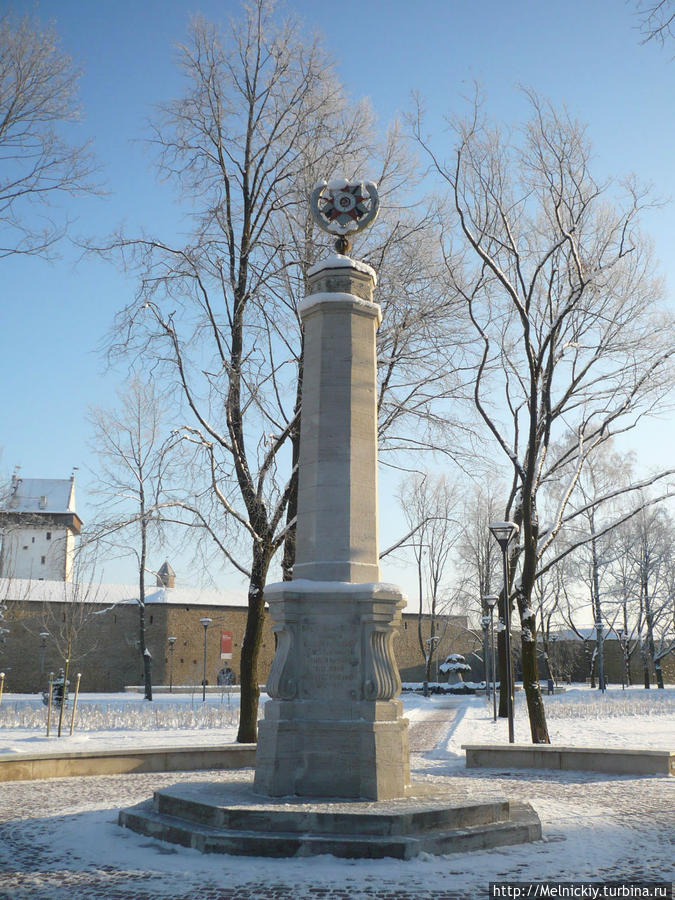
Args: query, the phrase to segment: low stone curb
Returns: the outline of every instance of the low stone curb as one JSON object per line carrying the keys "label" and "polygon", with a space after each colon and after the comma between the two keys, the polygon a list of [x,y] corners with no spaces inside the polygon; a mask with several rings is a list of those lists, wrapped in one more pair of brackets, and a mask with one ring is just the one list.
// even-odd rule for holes
{"label": "low stone curb", "polygon": [[593,771],[615,774],[658,775],[675,776],[675,751],[660,750],[563,747],[539,744],[535,745],[461,745],[466,752],[466,768],[480,767],[489,768],[501,767]]}
{"label": "low stone curb", "polygon": [[95,751],[76,751],[64,753],[49,753],[32,755],[7,753],[0,754],[0,782],[79,776],[90,776],[150,772],[212,770],[225,770],[252,767],[255,763],[256,744],[230,744],[223,746],[183,747],[155,747],[151,748]]}

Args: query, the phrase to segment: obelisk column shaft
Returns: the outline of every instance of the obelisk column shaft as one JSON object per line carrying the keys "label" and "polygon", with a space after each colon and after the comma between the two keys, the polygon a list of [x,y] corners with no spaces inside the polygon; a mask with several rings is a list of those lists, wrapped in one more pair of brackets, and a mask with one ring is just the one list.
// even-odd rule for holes
{"label": "obelisk column shaft", "polygon": [[300,304],[305,336],[296,550],[293,579],[264,588],[278,645],[266,685],[269,697],[259,727],[255,782],[256,791],[274,796],[394,798],[404,796],[410,779],[407,729],[399,696],[401,686],[392,645],[405,597],[395,585],[379,583],[377,530],[377,411],[376,332],[380,317],[379,306],[372,301],[375,273],[363,263],[340,256],[329,258],[310,272],[310,295]]}
{"label": "obelisk column shaft", "polygon": [[[375,333],[380,319],[379,306],[350,292],[316,292],[304,301],[302,314],[305,331],[305,348],[298,498],[297,551],[293,578],[358,583],[379,581],[377,518],[377,433]],[[353,279],[344,269],[338,276],[344,287],[354,288]],[[373,285],[364,279],[358,286],[370,294]]]}

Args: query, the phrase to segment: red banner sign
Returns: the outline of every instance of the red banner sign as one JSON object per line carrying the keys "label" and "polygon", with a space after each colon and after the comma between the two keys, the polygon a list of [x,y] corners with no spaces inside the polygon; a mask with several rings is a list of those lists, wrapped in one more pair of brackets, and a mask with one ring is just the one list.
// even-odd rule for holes
{"label": "red banner sign", "polygon": [[221,649],[220,656],[221,660],[228,660],[232,658],[233,633],[230,631],[221,630]]}

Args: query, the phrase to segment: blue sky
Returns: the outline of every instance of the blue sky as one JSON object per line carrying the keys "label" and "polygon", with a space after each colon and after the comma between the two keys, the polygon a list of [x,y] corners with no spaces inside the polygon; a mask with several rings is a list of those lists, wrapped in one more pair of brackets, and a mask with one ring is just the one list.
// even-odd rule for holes
{"label": "blue sky", "polygon": [[[447,145],[443,116],[461,111],[475,79],[483,86],[488,114],[507,123],[518,123],[526,107],[517,86],[524,85],[568,107],[572,115],[587,123],[595,149],[596,171],[610,176],[634,172],[667,199],[675,194],[674,125],[675,46],[664,51],[654,44],[641,46],[632,4],[617,0],[568,0],[567,4],[530,0],[475,0],[343,0],[339,4],[316,0],[288,0],[285,8],[299,15],[309,30],[318,29],[337,62],[338,73],[353,97],[368,95],[383,124],[409,107],[411,90],[422,93],[428,112],[428,127],[437,146]],[[87,519],[87,465],[92,465],[85,414],[89,404],[108,405],[124,372],[106,372],[99,349],[116,310],[134,294],[134,282],[101,260],[81,259],[77,249],[64,244],[61,259],[52,264],[24,257],[0,262],[0,363],[3,385],[0,473],[5,478],[17,464],[26,477],[64,476],[79,465],[79,502],[83,518]],[[181,229],[169,189],[156,183],[144,139],[154,103],[170,99],[181,87],[174,61],[174,45],[184,38],[190,15],[198,11],[218,22],[241,8],[234,0],[166,0],[77,2],[73,0],[13,2],[13,10],[54,21],[64,46],[84,72],[81,81],[82,120],[76,134],[93,138],[108,196],[74,201],[67,209],[74,222],[72,235],[103,236],[123,222],[133,230]],[[673,299],[675,289],[675,208],[672,201],[646,218]],[[675,433],[662,423],[648,428],[637,446],[649,466],[667,462]],[[396,526],[389,524],[382,534],[383,546],[394,541]],[[113,581],[131,576],[120,569],[105,574]]]}

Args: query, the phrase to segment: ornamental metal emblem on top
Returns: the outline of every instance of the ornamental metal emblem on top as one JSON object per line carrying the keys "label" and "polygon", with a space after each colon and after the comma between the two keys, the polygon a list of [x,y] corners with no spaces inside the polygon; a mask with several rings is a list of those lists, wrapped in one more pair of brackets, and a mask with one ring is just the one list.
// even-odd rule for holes
{"label": "ornamental metal emblem on top", "polygon": [[379,198],[376,186],[373,182],[348,181],[344,178],[337,178],[328,183],[323,180],[315,186],[310,199],[310,208],[314,219],[321,229],[330,234],[336,235],[335,248],[338,253],[345,254],[352,248],[348,236],[360,232],[373,223],[377,216],[379,208]]}

